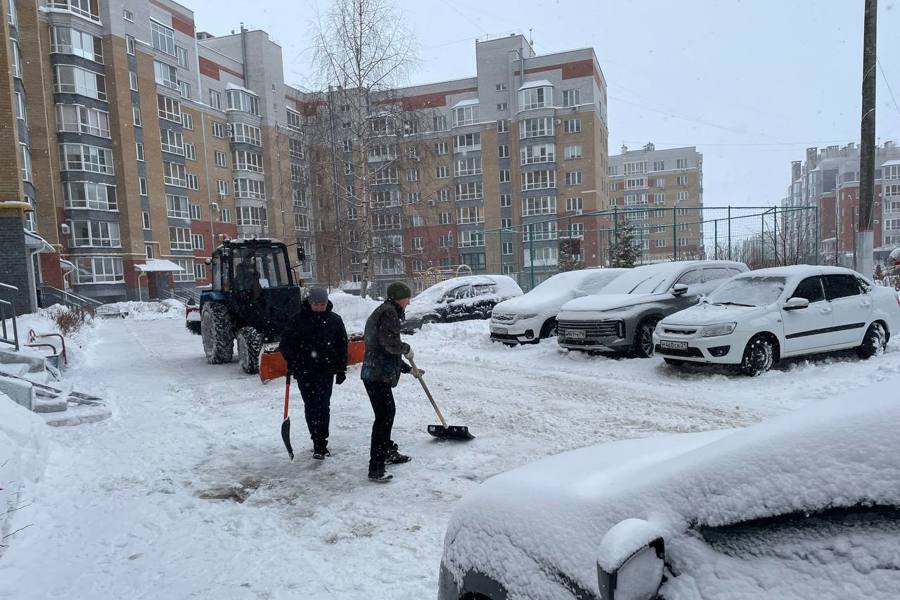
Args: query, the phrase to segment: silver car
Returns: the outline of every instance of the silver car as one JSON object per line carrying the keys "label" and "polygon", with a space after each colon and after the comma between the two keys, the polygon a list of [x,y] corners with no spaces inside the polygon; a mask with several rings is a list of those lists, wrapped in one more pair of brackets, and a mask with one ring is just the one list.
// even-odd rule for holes
{"label": "silver car", "polygon": [[653,333],[657,323],[666,316],[696,304],[701,296],[710,293],[731,277],[748,270],[746,264],[730,261],[683,261],[639,266],[620,276],[605,288],[602,295],[578,298],[563,305],[557,317],[559,346],[570,349],[631,354],[646,358],[653,354]]}

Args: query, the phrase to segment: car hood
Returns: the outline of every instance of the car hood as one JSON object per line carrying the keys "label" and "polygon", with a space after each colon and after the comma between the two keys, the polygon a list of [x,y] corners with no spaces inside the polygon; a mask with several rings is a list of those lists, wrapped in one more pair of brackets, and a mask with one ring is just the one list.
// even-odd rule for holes
{"label": "car hood", "polygon": [[824,402],[745,429],[674,435],[618,442],[576,450],[542,460],[494,477],[482,484],[460,503],[449,524],[445,540],[444,566],[458,580],[473,567],[502,583],[513,597],[559,597],[560,574],[585,589],[598,594],[596,565],[600,540],[613,525],[627,518],[646,519],[670,536],[676,536],[692,525],[716,526],[769,516],[868,503],[900,506],[900,466],[895,459],[900,447],[894,424],[900,421],[900,404],[894,400],[900,377],[870,386],[838,400]]}
{"label": "car hood", "polygon": [[536,298],[530,298],[526,295],[509,299],[497,304],[494,309],[494,313],[503,313],[520,315],[523,314],[540,314],[551,311],[555,314],[561,305],[574,298],[576,294],[574,290],[567,290],[548,294],[544,294]]}
{"label": "car hood", "polygon": [[663,319],[660,324],[669,325],[708,325],[752,318],[768,312],[768,307],[747,307],[727,305],[699,304],[673,314]]}
{"label": "car hood", "polygon": [[601,294],[581,297],[567,302],[561,307],[560,312],[592,312],[614,310],[672,298],[672,294],[665,293],[661,294]]}

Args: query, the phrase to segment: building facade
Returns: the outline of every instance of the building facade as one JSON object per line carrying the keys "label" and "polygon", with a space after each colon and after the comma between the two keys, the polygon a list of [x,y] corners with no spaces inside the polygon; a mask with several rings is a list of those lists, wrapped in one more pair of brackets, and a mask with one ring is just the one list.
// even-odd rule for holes
{"label": "building facade", "polygon": [[627,223],[632,226],[642,262],[657,262],[671,260],[704,258],[703,235],[702,155],[693,147],[657,150],[651,142],[638,150],[629,150],[623,146],[621,154],[609,157],[609,208],[624,213],[616,216],[619,224]]}

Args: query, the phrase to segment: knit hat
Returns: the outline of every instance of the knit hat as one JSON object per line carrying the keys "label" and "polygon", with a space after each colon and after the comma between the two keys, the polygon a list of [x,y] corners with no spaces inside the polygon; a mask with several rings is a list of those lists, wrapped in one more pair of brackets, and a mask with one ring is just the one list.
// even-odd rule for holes
{"label": "knit hat", "polygon": [[394,282],[387,287],[387,297],[391,300],[397,301],[406,298],[410,298],[412,294],[410,288],[405,284],[401,282]]}
{"label": "knit hat", "polygon": [[322,288],[318,287],[314,287],[309,290],[307,298],[310,304],[326,304],[328,301],[328,294],[326,290]]}

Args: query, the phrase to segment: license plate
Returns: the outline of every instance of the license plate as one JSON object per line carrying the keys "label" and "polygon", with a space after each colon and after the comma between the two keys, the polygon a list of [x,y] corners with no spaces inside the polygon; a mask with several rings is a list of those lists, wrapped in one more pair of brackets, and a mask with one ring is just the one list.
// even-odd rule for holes
{"label": "license plate", "polygon": [[665,349],[680,350],[687,350],[688,346],[688,342],[678,341],[672,341],[660,340],[660,347]]}
{"label": "license plate", "polygon": [[585,331],[581,330],[565,330],[565,337],[569,339],[585,339]]}
{"label": "license plate", "polygon": [[492,327],[491,330],[494,333],[498,334],[502,334],[504,335],[508,333],[508,329],[506,328],[496,327]]}

